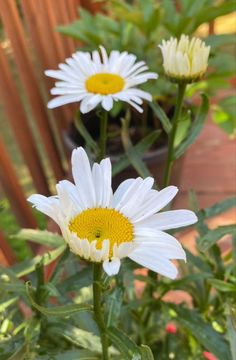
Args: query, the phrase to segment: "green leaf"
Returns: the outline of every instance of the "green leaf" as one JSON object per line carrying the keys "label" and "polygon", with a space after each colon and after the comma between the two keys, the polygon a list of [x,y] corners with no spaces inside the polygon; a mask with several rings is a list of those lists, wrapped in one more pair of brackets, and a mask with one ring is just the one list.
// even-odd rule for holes
{"label": "green leaf", "polygon": [[206,44],[211,46],[214,47],[219,47],[219,46],[231,44],[235,44],[236,41],[235,34],[213,34],[215,35],[210,35],[205,39],[204,40]]}
{"label": "green leaf", "polygon": [[64,242],[63,237],[58,234],[50,232],[46,230],[25,229],[21,229],[16,235],[12,235],[16,238],[20,240],[29,240],[33,242],[53,248],[61,246]]}
{"label": "green leaf", "polygon": [[98,153],[98,148],[97,144],[93,139],[81,120],[80,116],[80,112],[78,111],[76,115],[75,122],[75,124],[76,128],[81,135],[84,139],[87,145],[88,146],[96,153],[94,154]]}
{"label": "green leaf", "polygon": [[130,113],[128,110],[124,119],[123,117],[121,120],[122,125],[121,130],[121,138],[124,149],[127,156],[131,164],[141,177],[145,178],[149,176],[151,176],[150,172],[147,167],[142,158],[142,157],[138,156],[135,150],[134,149],[130,136],[129,129],[130,117]]}
{"label": "green leaf", "polygon": [[53,360],[51,359],[60,360],[78,360],[76,359],[83,360],[98,360],[101,358],[100,357],[88,350],[69,350],[62,353],[61,351],[59,352],[54,352],[50,354],[42,356],[37,356],[37,360]]}
{"label": "green leaf", "polygon": [[93,279],[91,266],[90,268],[90,266],[66,278],[60,282],[57,286],[59,292],[64,293],[68,292],[69,291],[74,291],[78,292],[81,288],[86,287],[87,287],[92,284],[92,279]]}
{"label": "green leaf", "polygon": [[185,113],[187,114],[183,114],[181,119],[178,122],[177,131],[175,137],[174,146],[175,148],[180,145],[182,141],[186,138],[187,133],[191,124],[191,111],[189,111]]}
{"label": "green leaf", "polygon": [[114,326],[116,326],[118,322],[119,317],[121,310],[123,296],[123,292],[121,289],[117,288],[113,291],[113,293],[112,294],[108,294],[105,307],[106,311],[106,323],[107,327]]}
{"label": "green leaf", "polygon": [[207,96],[204,94],[202,94],[202,103],[198,113],[195,120],[190,128],[188,135],[186,136],[186,140],[185,140],[179,145],[175,151],[175,156],[174,154],[175,159],[179,158],[193,143],[201,131],[205,122],[208,112],[209,106],[209,102]]}
{"label": "green leaf", "polygon": [[91,305],[83,304],[72,304],[59,306],[49,307],[44,307],[40,305],[37,304],[34,300],[30,292],[30,288],[31,288],[30,282],[26,282],[26,292],[29,298],[31,305],[36,309],[43,314],[47,316],[68,316],[81,311],[92,311],[92,307]]}
{"label": "green leaf", "polygon": [[18,297],[14,297],[12,298],[7,300],[2,303],[0,303],[0,313],[4,311],[10,306],[18,301],[19,298]]}
{"label": "green leaf", "polygon": [[222,292],[236,292],[236,285],[235,285],[231,283],[227,283],[226,281],[215,279],[208,279],[208,282],[216,289]]}
{"label": "green leaf", "polygon": [[150,107],[151,107],[154,113],[160,121],[166,133],[169,134],[172,128],[172,126],[171,122],[164,111],[163,110],[159,105],[158,102],[152,102],[151,104],[150,102]]}
{"label": "green leaf", "polygon": [[[201,210],[203,214],[204,219],[209,219],[207,218],[213,217],[222,213],[236,206],[236,197],[231,197],[233,198],[226,199],[220,202],[219,202],[208,208]],[[197,215],[198,217],[198,214]]]}
{"label": "green leaf", "polygon": [[[137,144],[133,146],[133,150],[138,155],[136,156],[142,157],[143,155],[152,145],[158,138],[160,135],[161,131],[159,130],[155,130],[149,134],[144,138]],[[131,164],[127,155],[123,155],[123,157],[122,155],[119,161],[117,161],[113,166],[112,173],[113,177],[126,168]]]}
{"label": "green leaf", "polygon": [[232,234],[232,235],[236,234],[236,225],[228,225],[224,226],[221,226],[215,229],[211,230],[208,231],[204,236],[197,239],[198,243],[198,247],[200,251],[204,252],[210,249],[219,239],[228,234]]}
{"label": "green leaf", "polygon": [[112,342],[117,348],[119,350],[123,357],[121,358],[124,360],[132,360],[135,356],[135,360],[141,360],[141,352],[139,348],[127,335],[117,328],[113,327],[107,328],[107,332],[108,336]]}
{"label": "green leaf", "polygon": [[29,274],[35,270],[35,266],[43,260],[45,266],[51,263],[52,262],[62,254],[66,247],[66,244],[65,244],[54,250],[46,253],[42,255],[38,255],[32,259],[24,261],[24,262],[12,266],[11,270],[14,271],[14,272],[17,277],[21,277]]}
{"label": "green leaf", "polygon": [[229,338],[231,352],[232,358],[232,360],[236,360],[236,331],[233,325],[233,322],[231,316],[228,316],[227,319],[228,339]]}
{"label": "green leaf", "polygon": [[151,349],[146,345],[141,345],[141,359],[144,360],[154,360],[154,359]]}
{"label": "green leaf", "polygon": [[69,343],[79,347],[85,349],[89,350],[93,352],[101,353],[102,348],[101,347],[101,342],[99,336],[97,336],[89,332],[72,325],[69,324],[64,321],[59,321],[53,323],[49,325],[49,332],[51,336],[61,337],[67,340]]}
{"label": "green leaf", "polygon": [[212,352],[216,356],[218,360],[231,360],[231,357],[229,347],[222,334],[217,333],[211,326],[211,325],[206,323],[196,311],[185,308],[175,306],[173,307],[176,312],[178,316],[178,322],[184,326],[196,339],[207,351]]}

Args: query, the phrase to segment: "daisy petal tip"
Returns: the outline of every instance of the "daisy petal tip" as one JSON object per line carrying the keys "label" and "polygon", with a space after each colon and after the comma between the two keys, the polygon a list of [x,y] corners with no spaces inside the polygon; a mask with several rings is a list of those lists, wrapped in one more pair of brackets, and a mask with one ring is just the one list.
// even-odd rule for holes
{"label": "daisy petal tip", "polygon": [[111,261],[108,259],[103,262],[103,268],[107,275],[111,276],[115,275],[119,272],[120,266],[120,259],[118,258],[112,258]]}

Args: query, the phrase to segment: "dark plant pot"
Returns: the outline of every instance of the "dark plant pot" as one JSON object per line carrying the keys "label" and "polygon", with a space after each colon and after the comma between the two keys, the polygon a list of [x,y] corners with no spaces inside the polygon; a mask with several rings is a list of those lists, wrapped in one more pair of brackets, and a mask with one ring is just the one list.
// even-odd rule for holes
{"label": "dark plant pot", "polygon": [[[167,155],[167,146],[164,145],[159,148],[152,150],[143,155],[143,160],[146,164],[149,170],[155,179],[158,185],[161,189],[162,186],[164,171]],[[113,189],[116,189],[119,184],[123,181],[128,178],[134,178],[139,176],[135,169],[130,165],[125,169],[118,174],[113,178]],[[171,184],[178,186],[180,185],[182,168],[183,164],[184,156],[183,156],[175,162],[172,171]],[[72,150],[83,144],[78,144],[73,140],[68,132],[64,132],[63,137],[68,156],[70,157]],[[111,155],[110,158],[112,163],[115,164],[119,160],[120,156],[118,155]],[[71,172],[69,176],[71,178]]]}

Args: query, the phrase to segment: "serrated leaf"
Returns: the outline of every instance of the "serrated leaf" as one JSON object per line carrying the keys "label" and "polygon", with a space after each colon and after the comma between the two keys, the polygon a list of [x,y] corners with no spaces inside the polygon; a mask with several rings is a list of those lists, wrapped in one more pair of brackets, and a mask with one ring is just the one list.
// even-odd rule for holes
{"label": "serrated leaf", "polygon": [[26,229],[21,229],[15,236],[14,234],[14,238],[16,238],[20,240],[29,240],[33,242],[53,248],[58,247],[64,244],[64,241],[62,237],[58,234],[50,232],[46,230]]}
{"label": "serrated leaf", "polygon": [[32,296],[30,291],[31,287],[30,283],[28,281],[26,284],[26,292],[29,298],[31,305],[37,310],[43,314],[47,316],[68,316],[81,311],[92,311],[92,308],[93,309],[91,305],[83,304],[72,304],[59,306],[49,307],[44,307],[36,303]]}
{"label": "serrated leaf", "polygon": [[108,336],[112,342],[117,348],[119,350],[123,357],[121,358],[124,360],[133,360],[135,355],[135,360],[141,360],[141,351],[139,348],[127,335],[117,328],[113,327],[107,328],[107,332]]}
{"label": "serrated leaf", "polygon": [[185,140],[176,148],[174,158],[177,159],[182,155],[183,155],[186,150],[191,146],[201,131],[205,122],[208,112],[209,106],[209,102],[207,96],[204,94],[202,94],[202,103],[198,113],[195,120],[194,121]]}
{"label": "serrated leaf", "polygon": [[62,254],[66,247],[66,244],[52,251],[50,251],[42,255],[38,255],[32,259],[24,261],[11,267],[11,269],[15,274],[18,278],[29,274],[35,270],[35,266],[41,262],[43,259],[43,262],[45,266],[49,264]]}
{"label": "serrated leaf", "polygon": [[219,239],[228,234],[235,235],[236,233],[236,225],[232,224],[234,225],[229,225],[221,226],[215,229],[211,230],[210,230],[203,236],[197,239],[198,243],[198,247],[200,250],[200,251],[204,252],[210,249]]}

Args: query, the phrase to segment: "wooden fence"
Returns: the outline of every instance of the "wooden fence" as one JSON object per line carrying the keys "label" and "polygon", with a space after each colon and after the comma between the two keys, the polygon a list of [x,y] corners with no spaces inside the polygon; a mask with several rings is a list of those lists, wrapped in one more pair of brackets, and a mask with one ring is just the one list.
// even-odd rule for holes
{"label": "wooden fence", "polygon": [[[44,69],[56,69],[59,62],[63,62],[79,45],[75,41],[60,34],[55,31],[55,26],[70,23],[78,17],[78,7],[82,6],[92,11],[96,11],[96,6],[91,1],[67,0],[0,0],[0,18],[6,38],[9,42],[10,58],[1,43],[0,48],[0,103],[3,107],[5,122],[4,126],[10,127],[19,150],[28,169],[36,191],[46,195],[50,194],[47,172],[42,157],[42,151],[46,158],[55,180],[62,179],[64,174],[61,137],[63,128],[64,130],[72,119],[73,105],[47,112],[45,95],[49,93],[54,81],[44,76]],[[8,153],[2,135],[0,141],[0,182],[4,192],[10,203],[13,212],[20,226],[35,228],[37,224],[30,207],[26,201],[24,192],[17,177],[13,162]],[[9,264],[15,262],[15,257],[1,231],[0,236],[0,246],[3,254]],[[23,90],[25,102],[28,106],[26,111],[19,93],[19,87]],[[20,84],[16,83],[12,68],[16,68]],[[35,132],[30,125],[29,114],[33,120]],[[14,66],[9,65],[13,58]],[[40,143],[41,151],[39,149],[38,143]]]}

